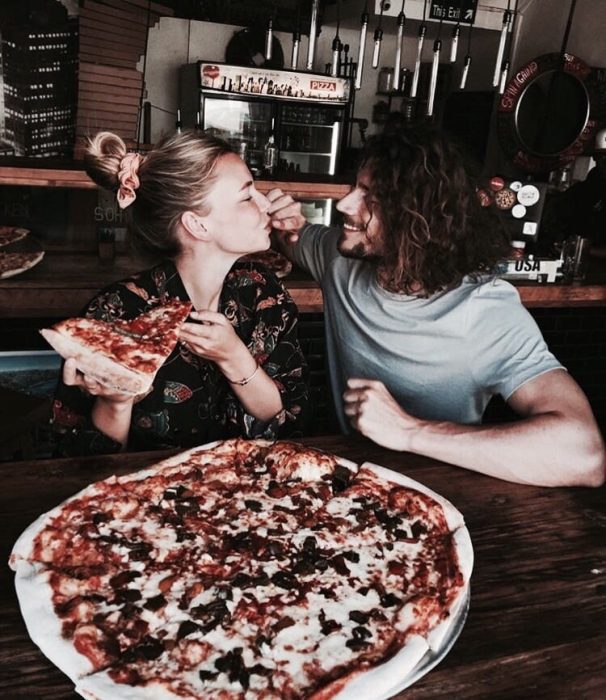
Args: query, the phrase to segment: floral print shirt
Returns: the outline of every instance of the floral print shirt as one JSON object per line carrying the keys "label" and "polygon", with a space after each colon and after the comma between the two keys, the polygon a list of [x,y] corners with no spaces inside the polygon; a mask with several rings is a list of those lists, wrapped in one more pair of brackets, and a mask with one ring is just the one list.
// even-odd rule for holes
{"label": "floral print shirt", "polygon": [[[299,345],[297,331],[297,309],[289,294],[275,276],[261,265],[238,261],[226,276],[219,303],[219,311],[226,316],[259,364],[275,382],[281,394],[283,409],[269,422],[263,422],[246,413],[224,376],[213,362],[199,357],[179,342],[158,372],[150,392],[134,405],[128,443],[128,450],[142,450],[172,447],[188,447],[237,436],[273,438],[300,435],[307,411],[309,395],[307,366]],[[167,260],[154,267],[108,287],[97,295],[88,306],[84,315],[100,320],[131,319],[172,298],[185,301],[189,298],[174,263]],[[73,455],[119,452],[121,445],[94,427],[91,418],[91,410],[95,399],[78,387],[67,386],[60,381],[53,404],[52,427],[56,437],[58,454]]]}

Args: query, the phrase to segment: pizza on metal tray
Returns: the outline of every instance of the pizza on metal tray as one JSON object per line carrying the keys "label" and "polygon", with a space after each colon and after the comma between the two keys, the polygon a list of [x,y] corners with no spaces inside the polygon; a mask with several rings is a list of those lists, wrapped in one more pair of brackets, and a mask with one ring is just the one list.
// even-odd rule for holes
{"label": "pizza on metal tray", "polygon": [[427,652],[439,646],[466,598],[473,559],[471,544],[461,515],[449,502],[418,483],[376,465],[358,465],[296,443],[234,440],[194,448],[140,472],[95,483],[34,522],[19,538],[10,558],[21,608],[31,637],[51,660],[72,679],[82,697],[98,700],[142,699],[273,700],[356,698],[386,698],[396,693]]}

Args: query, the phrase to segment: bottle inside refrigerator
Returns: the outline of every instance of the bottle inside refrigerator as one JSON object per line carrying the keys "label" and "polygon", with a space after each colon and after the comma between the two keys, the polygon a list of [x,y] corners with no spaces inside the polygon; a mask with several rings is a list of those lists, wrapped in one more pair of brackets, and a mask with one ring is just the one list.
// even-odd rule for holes
{"label": "bottle inside refrigerator", "polygon": [[[279,177],[296,178],[299,174],[332,175],[338,172],[340,152],[343,146],[350,90],[349,80],[311,73],[235,66],[203,62],[183,66],[181,70],[180,107],[185,127],[193,126],[199,113],[203,129],[229,141],[246,161],[255,177]],[[267,155],[269,147],[272,158],[270,164]]]}

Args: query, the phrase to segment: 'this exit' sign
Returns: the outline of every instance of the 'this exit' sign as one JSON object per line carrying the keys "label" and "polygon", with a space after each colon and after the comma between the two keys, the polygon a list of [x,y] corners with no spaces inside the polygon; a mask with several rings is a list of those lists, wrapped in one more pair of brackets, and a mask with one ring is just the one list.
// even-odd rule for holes
{"label": "'this exit' sign", "polygon": [[432,0],[429,19],[457,22],[468,24],[472,24],[475,20],[475,16],[478,0]]}

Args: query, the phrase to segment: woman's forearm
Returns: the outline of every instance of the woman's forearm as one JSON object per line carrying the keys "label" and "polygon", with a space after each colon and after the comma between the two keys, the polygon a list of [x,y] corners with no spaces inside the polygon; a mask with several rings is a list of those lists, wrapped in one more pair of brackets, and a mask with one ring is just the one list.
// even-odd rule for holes
{"label": "woman's forearm", "polygon": [[101,397],[97,397],[92,409],[91,418],[95,427],[109,437],[121,444],[124,449],[128,441],[133,405],[133,401],[119,402],[110,401]]}

